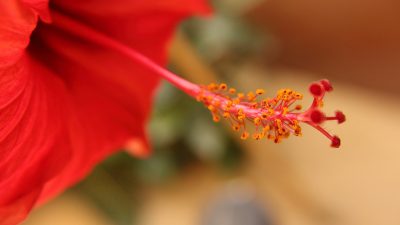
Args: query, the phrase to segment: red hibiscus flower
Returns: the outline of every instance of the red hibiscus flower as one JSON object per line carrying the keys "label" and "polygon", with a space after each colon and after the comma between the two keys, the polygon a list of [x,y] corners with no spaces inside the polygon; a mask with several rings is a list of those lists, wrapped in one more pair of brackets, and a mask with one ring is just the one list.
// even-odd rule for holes
{"label": "red hibiscus flower", "polygon": [[159,1],[137,0],[90,0],[86,1],[72,0],[53,0],[48,4],[48,0],[0,0],[0,191],[0,225],[16,224],[24,219],[33,206],[50,198],[81,179],[100,161],[126,144],[129,139],[137,155],[146,156],[149,152],[144,128],[151,106],[151,98],[160,78],[141,61],[133,60],[123,50],[145,55],[155,65],[166,65],[166,46],[176,26],[183,18],[195,14],[208,14],[210,10],[204,0],[167,0]]}
{"label": "red hibiscus flower", "polygon": [[11,225],[22,221],[33,206],[50,198],[81,179],[100,161],[128,143],[134,154],[144,156],[149,154],[149,145],[146,138],[144,126],[149,114],[153,92],[162,77],[202,103],[211,111],[214,121],[218,122],[222,117],[230,122],[234,131],[241,131],[241,139],[247,139],[250,135],[247,129],[249,123],[254,126],[253,138],[257,140],[267,138],[277,143],[293,134],[297,136],[301,134],[300,121],[315,128],[331,140],[331,147],[340,147],[340,139],[320,127],[324,121],[335,120],[339,123],[345,122],[345,115],[338,110],[334,116],[327,116],[321,111],[324,95],[333,90],[329,81],[323,80],[310,84],[310,93],[315,97],[310,107],[301,113],[301,105],[293,105],[303,97],[300,93],[289,89],[281,89],[274,98],[260,99],[264,92],[261,88],[247,94],[239,93],[225,84],[200,86],[182,79],[162,67],[166,63],[165,49],[168,41],[180,20],[192,14],[206,14],[210,12],[205,0],[168,0],[155,2],[146,0],[52,0],[49,8],[47,0],[1,0],[0,5],[0,172],[0,225]]}

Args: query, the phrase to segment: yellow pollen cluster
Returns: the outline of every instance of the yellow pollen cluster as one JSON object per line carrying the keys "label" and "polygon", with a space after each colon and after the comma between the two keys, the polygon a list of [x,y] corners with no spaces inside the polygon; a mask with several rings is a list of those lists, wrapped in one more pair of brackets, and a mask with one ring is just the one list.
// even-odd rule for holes
{"label": "yellow pollen cluster", "polygon": [[[219,122],[222,117],[229,122],[233,130],[238,132],[241,131],[241,139],[245,140],[251,137],[256,140],[260,140],[264,138],[278,143],[283,139],[289,137],[291,133],[297,136],[301,135],[301,128],[296,118],[292,112],[301,109],[301,105],[292,106],[295,101],[302,99],[302,94],[289,89],[283,89],[279,90],[274,98],[268,98],[262,99],[262,95],[266,92],[262,89],[258,89],[254,92],[249,92],[246,94],[239,92],[238,94],[235,88],[228,88],[227,84],[223,83],[219,84],[212,83],[202,88],[196,99],[204,104],[208,108],[212,115],[215,122]],[[249,123],[253,125],[252,136],[245,125]]]}

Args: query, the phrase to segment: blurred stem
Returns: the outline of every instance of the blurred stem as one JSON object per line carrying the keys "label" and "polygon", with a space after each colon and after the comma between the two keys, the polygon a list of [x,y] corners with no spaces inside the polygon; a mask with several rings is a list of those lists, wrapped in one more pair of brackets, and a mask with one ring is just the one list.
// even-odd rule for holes
{"label": "blurred stem", "polygon": [[170,63],[177,67],[177,68],[182,74],[182,76],[193,81],[195,83],[204,84],[208,84],[217,80],[217,77],[211,68],[204,64],[202,59],[198,56],[195,50],[187,39],[182,32],[177,32],[171,43],[172,45],[170,49],[169,55]]}

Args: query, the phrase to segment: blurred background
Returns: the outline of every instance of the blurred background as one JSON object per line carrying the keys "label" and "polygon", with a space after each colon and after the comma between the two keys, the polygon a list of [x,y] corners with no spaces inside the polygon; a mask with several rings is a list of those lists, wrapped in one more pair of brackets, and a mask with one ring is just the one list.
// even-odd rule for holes
{"label": "blurred background", "polygon": [[308,83],[323,78],[330,79],[336,89],[326,97],[324,111],[331,112],[339,108],[347,115],[347,121],[342,125],[326,123],[326,128],[342,138],[342,146],[339,150],[330,148],[328,139],[304,125],[303,138],[293,137],[278,145],[268,141],[243,141],[229,130],[229,126],[214,123],[208,110],[168,84],[163,84],[158,94],[149,129],[154,149],[154,155],[146,160],[135,159],[122,152],[111,157],[96,168],[88,178],[46,205],[36,210],[24,224],[29,225],[192,225],[311,225],[330,224],[353,225],[400,225],[400,154],[399,139],[400,89],[400,1],[396,0],[300,0],[214,0],[215,16],[208,19],[193,18],[183,23],[173,40],[170,52],[170,69],[192,81],[205,84],[213,81],[224,82],[244,92],[264,87],[268,95],[274,95],[278,88],[288,87],[301,92],[306,96],[302,105],[308,105],[311,99],[307,92]]}

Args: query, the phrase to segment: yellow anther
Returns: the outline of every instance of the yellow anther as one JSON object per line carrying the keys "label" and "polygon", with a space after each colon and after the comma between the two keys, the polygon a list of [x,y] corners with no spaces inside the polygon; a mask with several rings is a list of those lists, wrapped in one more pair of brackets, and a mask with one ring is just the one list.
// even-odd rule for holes
{"label": "yellow anther", "polygon": [[248,92],[247,97],[248,100],[251,101],[255,100],[256,96],[253,92]]}
{"label": "yellow anther", "polygon": [[223,83],[222,82],[219,86],[220,91],[221,90],[225,90],[223,91],[227,90],[228,86],[227,88],[227,84]]}
{"label": "yellow anther", "polygon": [[265,132],[263,131],[259,133],[259,139],[260,139],[264,138],[265,134]]}
{"label": "yellow anther", "polygon": [[272,109],[268,109],[269,114],[272,115],[276,112]]}
{"label": "yellow anther", "polygon": [[238,114],[237,118],[239,121],[243,121],[245,118],[246,117],[244,113],[242,108],[238,109],[237,115]]}
{"label": "yellow anther", "polygon": [[224,108],[223,106],[223,110],[226,111],[230,111],[231,110],[231,106],[227,106],[227,104]]}
{"label": "yellow anther", "polygon": [[233,98],[233,104],[238,105],[236,104],[240,104],[241,100],[239,98],[235,98],[234,100]]}
{"label": "yellow anther", "polygon": [[230,113],[228,112],[224,112],[223,114],[223,118],[227,119],[228,118],[230,117]]}
{"label": "yellow anther", "polygon": [[282,121],[279,119],[275,119],[275,121],[279,130],[282,130]]}
{"label": "yellow anther", "polygon": [[254,138],[252,139],[259,140],[261,139],[260,134],[256,133],[255,134],[254,133],[252,137]]}
{"label": "yellow anther", "polygon": [[245,115],[238,115],[237,118],[239,121],[242,121],[246,118]]}
{"label": "yellow anther", "polygon": [[203,98],[203,96],[204,95],[200,94],[196,96],[196,101],[200,102]]}
{"label": "yellow anther", "polygon": [[239,125],[233,125],[232,128],[234,131],[239,131],[240,127]]}
{"label": "yellow anther", "polygon": [[220,121],[220,117],[217,115],[213,115],[213,121],[215,122],[219,122]]}
{"label": "yellow anther", "polygon": [[233,102],[229,100],[230,101],[227,101],[226,105],[227,107],[231,107],[233,104]]}
{"label": "yellow anther", "polygon": [[210,83],[207,87],[207,89],[211,91],[215,91],[217,89],[217,85],[214,83]]}
{"label": "yellow anther", "polygon": [[284,117],[288,112],[288,108],[287,107],[283,107],[282,114]]}
{"label": "yellow anther", "polygon": [[277,131],[279,135],[282,135],[284,132],[282,125],[282,121],[279,119],[275,119],[275,122],[277,127]]}
{"label": "yellow anther", "polygon": [[265,133],[269,131],[270,130],[270,126],[269,125],[265,125],[267,126],[263,127],[263,132],[265,132]]}
{"label": "yellow anther", "polygon": [[215,112],[216,110],[216,109],[213,105],[209,105],[208,108],[211,112]]}
{"label": "yellow anther", "polygon": [[288,138],[290,136],[290,132],[286,130],[284,130],[283,136],[284,138]]}
{"label": "yellow anther", "polygon": [[285,90],[286,89],[281,89],[277,91],[277,99],[280,99],[282,95],[286,93]]}
{"label": "yellow anther", "polygon": [[301,136],[301,127],[299,126],[298,125],[294,131],[294,134],[297,136]]}
{"label": "yellow anther", "polygon": [[268,106],[271,107],[276,105],[277,104],[277,100],[276,99],[272,99],[272,100],[268,102]]}
{"label": "yellow anther", "polygon": [[257,89],[256,92],[257,95],[261,95],[265,93],[266,92],[262,89]]}
{"label": "yellow anther", "polygon": [[261,115],[261,116],[263,119],[267,119],[268,118],[268,114],[265,112],[264,111]]}
{"label": "yellow anther", "polygon": [[235,94],[236,93],[236,89],[234,88],[230,88],[229,91],[230,94]]}
{"label": "yellow anther", "polygon": [[268,100],[270,99],[263,99],[261,102],[262,107],[263,106],[267,106],[268,104]]}
{"label": "yellow anther", "polygon": [[237,95],[238,99],[242,100],[244,98],[244,94],[242,93],[238,93]]}
{"label": "yellow anther", "polygon": [[299,93],[295,92],[297,93],[294,93],[294,97],[299,100],[301,100],[303,97],[303,95]]}
{"label": "yellow anther", "polygon": [[242,140],[246,140],[249,136],[249,133],[245,131],[245,132],[242,133],[241,138]]}
{"label": "yellow anther", "polygon": [[255,117],[253,121],[256,126],[260,125],[261,121],[262,120],[258,117],[256,117],[256,119]]}

